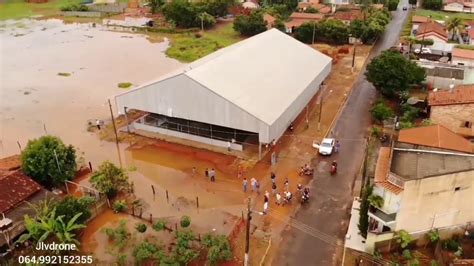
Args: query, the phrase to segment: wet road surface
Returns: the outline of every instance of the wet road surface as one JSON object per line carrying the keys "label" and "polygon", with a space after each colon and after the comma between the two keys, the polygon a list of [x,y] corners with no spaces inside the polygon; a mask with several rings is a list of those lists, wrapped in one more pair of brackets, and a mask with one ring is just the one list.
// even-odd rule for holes
{"label": "wet road surface", "polygon": [[[295,218],[299,222],[309,226],[317,231],[295,229],[291,228],[283,234],[283,241],[271,265],[336,265],[336,245],[328,244],[316,236],[321,236],[318,231],[327,235],[331,238],[337,238],[342,242],[347,225],[352,198],[353,185],[358,174],[363,160],[370,121],[369,110],[372,102],[376,96],[375,88],[366,80],[362,71],[348,100],[333,130],[333,136],[341,142],[341,152],[326,158],[315,158],[316,175],[311,185],[311,197],[310,204],[301,207]],[[409,4],[404,0],[397,11],[393,13],[393,19],[386,29],[385,33],[375,46],[370,56],[371,58],[379,54],[397,43],[400,32],[408,15],[408,11],[402,11],[402,7]],[[336,176],[330,176],[329,167],[332,160],[338,160],[338,172]]]}

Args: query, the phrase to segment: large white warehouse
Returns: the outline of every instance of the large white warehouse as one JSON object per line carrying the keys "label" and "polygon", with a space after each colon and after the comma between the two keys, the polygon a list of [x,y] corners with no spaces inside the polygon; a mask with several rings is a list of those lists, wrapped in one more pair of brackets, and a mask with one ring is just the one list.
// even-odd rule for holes
{"label": "large white warehouse", "polygon": [[122,115],[126,110],[135,109],[150,113],[132,124],[135,129],[144,130],[219,146],[227,147],[231,143],[232,149],[243,150],[246,144],[265,144],[279,139],[291,123],[305,107],[319,89],[321,84],[331,71],[331,58],[319,52],[276,29],[272,29],[215,52],[157,80],[116,96],[117,111]]}

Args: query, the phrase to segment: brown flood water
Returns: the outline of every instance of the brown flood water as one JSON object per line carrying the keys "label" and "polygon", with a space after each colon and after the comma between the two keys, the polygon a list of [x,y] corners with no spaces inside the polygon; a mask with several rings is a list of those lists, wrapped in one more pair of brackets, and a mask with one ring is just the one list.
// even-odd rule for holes
{"label": "brown flood water", "polygon": [[[124,91],[116,86],[121,82],[130,82],[136,85],[141,85],[183,65],[179,62],[167,57],[164,53],[168,46],[168,42],[150,43],[144,35],[115,32],[108,31],[99,25],[95,29],[89,24],[64,24],[61,20],[52,19],[48,20],[25,20],[0,22],[0,157],[19,153],[18,140],[23,148],[29,139],[37,138],[46,133],[60,136],[65,143],[73,145],[83,151],[86,160],[98,164],[106,159],[118,162],[114,144],[100,141],[94,134],[87,132],[87,120],[103,119],[108,120],[110,116],[107,100]],[[67,77],[57,75],[61,72],[72,74]]]}

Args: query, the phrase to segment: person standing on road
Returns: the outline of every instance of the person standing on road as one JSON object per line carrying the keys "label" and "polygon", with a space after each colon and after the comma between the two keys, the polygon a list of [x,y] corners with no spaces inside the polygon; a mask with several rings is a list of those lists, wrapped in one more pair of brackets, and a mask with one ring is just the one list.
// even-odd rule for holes
{"label": "person standing on road", "polygon": [[339,140],[337,140],[335,146],[335,151],[337,154],[340,150],[340,144]]}
{"label": "person standing on road", "polygon": [[271,172],[271,176],[272,184],[275,184],[276,180],[276,176],[275,173]]}
{"label": "person standing on road", "polygon": [[98,130],[101,130],[101,122],[98,118],[96,121],[96,125]]}
{"label": "person standing on road", "polygon": [[268,200],[270,196],[270,193],[267,191],[265,191],[264,195],[264,199],[265,198]]}
{"label": "person standing on road", "polygon": [[272,193],[274,196],[277,192],[277,187],[275,183],[273,183],[272,186]]}
{"label": "person standing on road", "polygon": [[287,176],[284,183],[286,190],[287,191],[289,191],[289,181]]}
{"label": "person standing on road", "polygon": [[257,194],[261,193],[260,192],[260,184],[256,179],[255,186]]}
{"label": "person standing on road", "polygon": [[209,178],[209,171],[207,167],[205,170],[205,174],[206,178]]}
{"label": "person standing on road", "polygon": [[247,192],[247,188],[248,182],[246,178],[244,176],[243,181],[243,191],[246,192]]}
{"label": "person standing on road", "polygon": [[251,184],[253,193],[254,191],[255,193],[257,189],[256,188],[256,182],[257,182],[255,178],[251,178]]}
{"label": "person standing on road", "polygon": [[216,178],[216,173],[214,169],[215,168],[212,168],[209,173],[211,182],[215,182]]}
{"label": "person standing on road", "polygon": [[277,205],[281,205],[281,201],[282,197],[281,197],[280,193],[277,192],[275,196],[276,198],[276,203]]}

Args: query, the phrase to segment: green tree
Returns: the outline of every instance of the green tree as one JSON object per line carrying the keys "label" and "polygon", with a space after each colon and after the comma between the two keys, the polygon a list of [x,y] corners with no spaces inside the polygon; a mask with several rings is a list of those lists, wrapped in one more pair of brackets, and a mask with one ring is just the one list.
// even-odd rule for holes
{"label": "green tree", "polygon": [[147,241],[143,242],[134,248],[133,252],[133,255],[137,261],[138,265],[143,265],[146,261],[151,260],[156,260],[162,258],[164,254],[162,250],[157,246]]}
{"label": "green tree", "polygon": [[365,30],[365,25],[364,21],[356,19],[357,20],[352,21],[349,27],[349,31],[352,36],[357,38],[361,38]]}
{"label": "green tree", "polygon": [[208,1],[204,1],[205,5],[205,12],[206,12],[213,16],[217,16],[221,17],[227,15],[230,7],[234,6],[236,4],[235,0],[206,0]]}
{"label": "green tree", "polygon": [[284,23],[281,19],[276,19],[275,21],[274,28],[275,28],[285,33],[286,33],[286,27]]}
{"label": "green tree", "polygon": [[232,250],[228,239],[225,235],[221,235],[205,234],[202,241],[203,246],[208,249],[207,258],[211,265],[215,265],[219,262],[224,261],[229,261],[232,257]]}
{"label": "green tree", "polygon": [[369,196],[372,195],[373,190],[373,186],[367,186],[364,190],[363,196],[362,199],[360,206],[359,215],[359,221],[358,226],[359,232],[363,238],[367,237],[369,222],[368,213],[370,204],[368,200]]}
{"label": "green tree", "polygon": [[388,5],[388,9],[389,11],[393,11],[397,10],[397,9],[399,2],[398,0],[389,0]]}
{"label": "green tree", "polygon": [[193,250],[191,245],[194,240],[196,239],[193,231],[189,230],[185,230],[183,231],[179,231],[177,234],[177,243],[176,248],[173,253],[174,253],[174,257],[176,261],[182,265],[187,265],[191,262],[197,258],[198,258],[199,254],[200,253],[195,250]]}
{"label": "green tree", "polygon": [[85,223],[91,216],[90,208],[96,200],[92,197],[88,197],[76,198],[71,196],[67,196],[60,202],[56,206],[56,216],[63,216],[64,223],[68,223],[77,213],[83,213],[77,220],[78,223]]}
{"label": "green tree", "polygon": [[191,222],[191,220],[189,216],[185,215],[181,217],[180,223],[181,227],[185,228],[190,226]]}
{"label": "green tree", "polygon": [[306,43],[311,44],[313,40],[313,30],[314,32],[315,40],[317,40],[316,37],[317,36],[321,34],[320,24],[315,22],[310,21],[312,22],[306,22],[296,29],[295,34],[295,38],[302,42]]}
{"label": "green tree", "polygon": [[165,3],[165,1],[163,0],[148,0],[149,5],[151,10],[151,13],[155,14],[156,12],[157,14],[160,9]]}
{"label": "green tree", "polygon": [[72,145],[66,146],[58,137],[47,135],[34,140],[30,140],[21,155],[22,169],[25,173],[41,184],[49,188],[56,186],[63,185],[65,180],[71,180],[75,175],[77,170],[76,157],[76,151]]}
{"label": "green tree", "polygon": [[216,19],[211,15],[206,12],[202,12],[197,16],[196,23],[204,28],[210,28],[216,24]]}
{"label": "green tree", "polygon": [[107,228],[103,229],[103,232],[108,236],[109,240],[114,242],[114,243],[121,252],[125,247],[127,245],[127,241],[130,239],[131,235],[128,230],[127,227],[126,220],[120,220],[119,225],[117,228]]}
{"label": "green tree", "polygon": [[128,209],[127,202],[126,204],[125,200],[118,200],[114,202],[113,207],[114,211],[117,213],[122,212],[126,212]]}
{"label": "green tree", "polygon": [[409,0],[409,4],[413,6],[416,6],[417,4],[417,0]]}
{"label": "green tree", "polygon": [[98,169],[93,175],[90,180],[93,187],[102,193],[106,194],[110,198],[115,197],[118,191],[127,189],[129,188],[128,177],[125,171],[121,168],[119,168],[109,161],[105,161],[100,165]]}
{"label": "green tree", "polygon": [[237,16],[234,22],[233,28],[242,35],[247,36],[252,36],[258,34],[267,30],[267,24],[263,17],[262,13],[257,11],[253,11],[250,15],[241,15]]}
{"label": "green tree", "polygon": [[162,10],[163,14],[168,21],[174,22],[176,26],[186,28],[197,26],[196,21],[197,16],[200,12],[196,6],[192,3],[186,0],[174,0],[169,2],[164,6]]}
{"label": "green tree", "polygon": [[412,236],[406,231],[405,230],[401,230],[396,233],[396,242],[401,245],[399,246],[403,249],[407,248],[413,241],[414,240]]}
{"label": "green tree", "polygon": [[381,196],[373,194],[368,197],[368,199],[369,203],[373,206],[377,208],[382,208],[382,207],[384,204],[384,200]]}
{"label": "green tree", "polygon": [[437,229],[433,230],[430,230],[427,234],[429,239],[432,244],[437,243],[440,239],[440,237],[439,230]]}
{"label": "green tree", "polygon": [[423,0],[422,3],[423,7],[427,9],[437,10],[441,10],[441,9],[443,5],[443,1],[441,0]]}
{"label": "green tree", "polygon": [[87,227],[83,224],[78,222],[79,217],[81,217],[82,213],[76,213],[70,220],[66,222],[62,221],[64,216],[60,216],[56,217],[56,222],[55,233],[56,237],[60,242],[61,243],[73,243],[77,245],[78,246],[80,245],[79,241],[76,238],[76,234],[74,233],[78,230]]}
{"label": "green tree", "polygon": [[134,228],[140,233],[142,233],[146,232],[147,228],[146,224],[141,223],[139,224]]}
{"label": "green tree", "polygon": [[315,8],[311,6],[307,7],[304,11],[304,13],[319,13],[319,11]]}
{"label": "green tree", "polygon": [[320,22],[321,26],[320,24],[321,35],[318,35],[317,39],[323,41],[336,44],[347,44],[349,36],[349,32],[348,28],[342,21],[334,19],[328,19]]}
{"label": "green tree", "polygon": [[389,119],[389,118],[393,117],[394,113],[392,109],[383,101],[381,101],[374,105],[374,106],[371,110],[372,117],[379,123],[381,123],[385,120]]}
{"label": "green tree", "polygon": [[425,79],[426,75],[425,70],[417,65],[415,62],[412,62],[399,53],[392,51],[384,51],[382,54],[375,58],[368,64],[366,74],[367,80],[371,82],[375,87],[378,90],[385,96],[390,97],[400,96],[403,92],[408,90],[412,84],[419,84]]}
{"label": "green tree", "polygon": [[452,40],[454,40],[457,35],[461,30],[463,26],[463,21],[458,17],[452,17],[446,22],[448,31],[450,31],[452,35]]}

